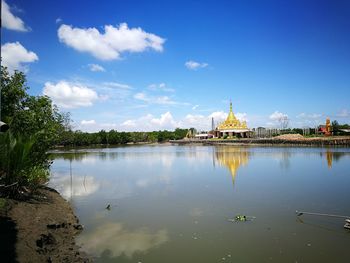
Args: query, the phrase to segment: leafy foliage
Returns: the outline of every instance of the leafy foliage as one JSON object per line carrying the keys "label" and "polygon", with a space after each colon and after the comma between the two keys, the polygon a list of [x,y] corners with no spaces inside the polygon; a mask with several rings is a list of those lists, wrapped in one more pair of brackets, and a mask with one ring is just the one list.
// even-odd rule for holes
{"label": "leafy foliage", "polygon": [[27,93],[27,89],[25,75],[21,72],[15,71],[13,75],[9,74],[6,68],[1,66],[1,117],[3,121],[9,124],[10,128],[5,134],[1,134],[0,146],[1,150],[0,182],[5,190],[9,185],[13,185],[12,190],[9,194],[18,193],[20,189],[26,188],[33,189],[40,182],[47,179],[48,169],[51,163],[48,156],[47,151],[57,143],[67,128],[66,125],[69,120],[69,115],[60,113],[47,96],[31,96]]}
{"label": "leafy foliage", "polygon": [[26,192],[35,190],[39,184],[45,181],[48,176],[48,170],[45,163],[36,162],[33,152],[35,152],[34,147],[36,140],[33,138],[29,138],[25,139],[21,136],[14,137],[11,132],[8,132],[0,134],[0,175],[2,191],[1,190],[2,195],[14,196],[15,197],[26,191]]}

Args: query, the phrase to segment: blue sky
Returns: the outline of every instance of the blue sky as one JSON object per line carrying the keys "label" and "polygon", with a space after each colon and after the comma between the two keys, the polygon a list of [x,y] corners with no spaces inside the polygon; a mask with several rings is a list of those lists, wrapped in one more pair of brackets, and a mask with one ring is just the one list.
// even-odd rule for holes
{"label": "blue sky", "polygon": [[280,118],[287,116],[291,127],[313,126],[325,122],[326,116],[344,123],[350,123],[350,1],[121,1],[43,1],[7,0],[2,2],[2,65],[8,66],[10,70],[18,69],[26,72],[30,94],[37,95],[47,94],[64,111],[71,112],[75,128],[87,131],[116,129],[129,131],[136,130],[153,130],[195,127],[199,129],[209,129],[212,116],[218,123],[225,118],[231,98],[236,116],[247,121],[249,127],[265,126],[278,127]]}

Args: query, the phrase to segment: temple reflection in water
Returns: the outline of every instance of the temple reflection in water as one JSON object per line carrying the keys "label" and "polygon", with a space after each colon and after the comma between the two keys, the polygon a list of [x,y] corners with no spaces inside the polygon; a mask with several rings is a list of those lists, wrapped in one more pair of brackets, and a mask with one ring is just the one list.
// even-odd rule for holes
{"label": "temple reflection in water", "polygon": [[[215,158],[221,166],[226,166],[229,170],[231,174],[233,184],[234,184],[235,178],[238,170],[240,166],[245,166],[248,162],[249,156],[251,153],[247,151],[247,150],[243,148],[233,147],[221,146],[217,146],[219,147],[215,147]],[[215,165],[215,160],[214,163]]]}

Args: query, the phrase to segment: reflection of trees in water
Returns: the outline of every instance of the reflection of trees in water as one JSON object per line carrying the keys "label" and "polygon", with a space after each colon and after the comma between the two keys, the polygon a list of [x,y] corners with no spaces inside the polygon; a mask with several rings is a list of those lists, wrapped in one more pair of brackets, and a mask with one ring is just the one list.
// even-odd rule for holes
{"label": "reflection of trees in water", "polygon": [[93,152],[84,152],[79,151],[75,152],[60,152],[56,153],[56,152],[51,153],[51,157],[54,159],[60,159],[72,161],[82,161],[90,157],[93,159],[105,160],[110,159],[112,160],[118,158],[119,154],[120,155],[124,153],[110,152],[97,152],[99,151]]}
{"label": "reflection of trees in water", "polygon": [[[215,155],[216,159],[220,165],[225,166],[228,168],[231,174],[233,183],[234,183],[235,178],[237,171],[238,170],[240,166],[245,166],[248,162],[249,157],[252,153],[247,151],[247,149],[243,148],[232,147],[226,146],[218,146],[216,147],[215,148]],[[214,164],[215,166],[215,160],[213,160]]]}

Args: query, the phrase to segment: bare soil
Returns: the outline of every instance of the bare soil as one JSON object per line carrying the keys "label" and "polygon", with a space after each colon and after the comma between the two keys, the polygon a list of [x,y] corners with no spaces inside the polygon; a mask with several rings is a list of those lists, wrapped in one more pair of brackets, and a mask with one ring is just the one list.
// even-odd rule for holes
{"label": "bare soil", "polygon": [[52,189],[44,187],[39,190],[37,195],[26,201],[22,201],[7,199],[6,205],[0,213],[0,248],[1,262],[92,262],[79,248],[75,243],[75,237],[82,229],[82,228],[69,203],[62,198],[59,193]]}

